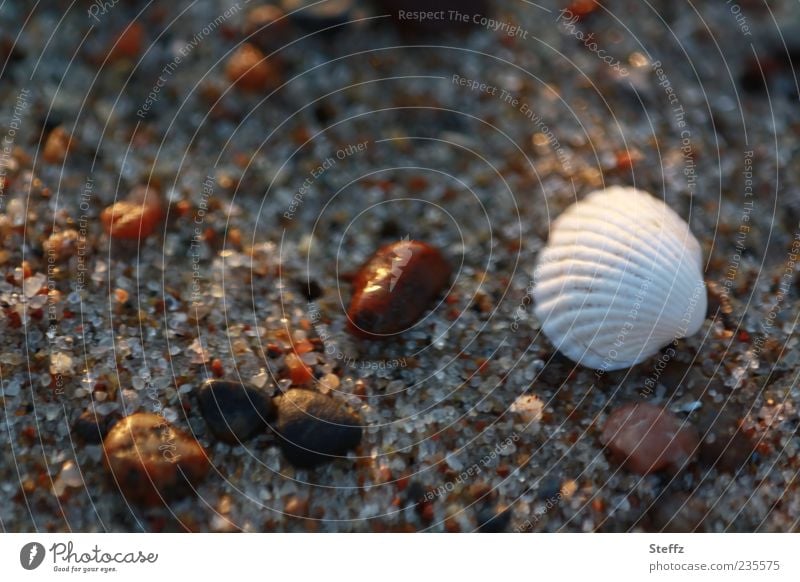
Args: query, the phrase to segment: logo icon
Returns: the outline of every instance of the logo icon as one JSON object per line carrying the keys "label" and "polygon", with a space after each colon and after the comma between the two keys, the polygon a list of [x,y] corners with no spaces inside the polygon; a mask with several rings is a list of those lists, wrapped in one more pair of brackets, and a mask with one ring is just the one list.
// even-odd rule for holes
{"label": "logo icon", "polygon": [[[393,291],[402,273],[404,268],[409,262],[412,256],[412,250],[408,245],[399,246],[394,252],[394,256],[392,266],[389,292]],[[409,235],[406,235],[401,242],[409,242]]]}
{"label": "logo icon", "polygon": [[20,562],[23,568],[27,570],[33,570],[39,567],[42,563],[45,557],[45,549],[42,544],[35,542],[30,542],[23,546],[20,552]]}

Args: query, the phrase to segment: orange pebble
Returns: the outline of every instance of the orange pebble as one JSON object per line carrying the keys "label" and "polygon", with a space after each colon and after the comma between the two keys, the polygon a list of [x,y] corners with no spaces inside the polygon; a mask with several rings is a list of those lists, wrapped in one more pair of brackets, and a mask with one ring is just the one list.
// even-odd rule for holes
{"label": "orange pebble", "polygon": [[243,44],[229,59],[226,66],[226,76],[231,83],[246,91],[256,92],[278,85],[279,72],[274,60],[267,59],[264,54],[258,48],[251,44]]}
{"label": "orange pebble", "polygon": [[43,159],[47,162],[55,164],[61,163],[65,160],[68,153],[72,146],[72,138],[63,127],[59,126],[50,131],[43,149]]}
{"label": "orange pebble", "polygon": [[313,372],[296,354],[291,353],[286,356],[285,362],[288,368],[292,385],[296,385],[296,386],[308,384],[313,378]]}
{"label": "orange pebble", "polygon": [[155,231],[162,218],[162,209],[160,200],[157,191],[147,186],[138,186],[132,189],[127,199],[116,203],[106,208],[101,214],[101,221],[106,232],[115,239],[138,240],[145,238]]}
{"label": "orange pebble", "polygon": [[138,22],[133,22],[121,32],[112,46],[109,52],[109,60],[129,59],[132,60],[138,59],[141,54],[145,35],[144,27]]}

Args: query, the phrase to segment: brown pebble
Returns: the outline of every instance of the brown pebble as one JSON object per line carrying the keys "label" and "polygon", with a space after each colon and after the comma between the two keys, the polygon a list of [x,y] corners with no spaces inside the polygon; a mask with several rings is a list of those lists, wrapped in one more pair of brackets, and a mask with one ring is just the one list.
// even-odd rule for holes
{"label": "brown pebble", "polygon": [[606,421],[600,439],[610,452],[632,472],[643,475],[667,469],[680,470],[694,456],[699,444],[698,438],[694,428],[663,408],[649,403],[624,404],[612,412]]}
{"label": "brown pebble", "polygon": [[115,239],[128,240],[141,240],[152,234],[161,223],[163,216],[162,206],[158,192],[144,185],[133,189],[127,199],[116,203],[104,209],[100,217],[105,232]]}
{"label": "brown pebble", "polygon": [[49,133],[44,146],[42,156],[46,162],[54,164],[59,164],[64,162],[68,153],[74,144],[70,135],[62,126],[57,126]]}
{"label": "brown pebble", "polygon": [[280,82],[280,72],[275,57],[267,59],[262,51],[252,44],[243,44],[229,59],[226,66],[226,75],[229,81],[244,91],[257,92],[277,87]]}
{"label": "brown pebble", "polygon": [[157,506],[166,501],[183,497],[192,492],[193,486],[206,476],[211,465],[202,446],[188,434],[170,424],[161,416],[150,413],[137,413],[123,419],[114,426],[104,440],[105,464],[126,500],[145,506]]}
{"label": "brown pebble", "polygon": [[412,240],[404,240],[384,246],[376,252],[358,272],[353,283],[354,292],[348,312],[348,330],[358,337],[373,339],[386,339],[407,330],[416,324],[435,300],[444,290],[450,280],[451,269],[439,251],[426,243]]}
{"label": "brown pebble", "polygon": [[285,502],[284,512],[291,517],[307,517],[309,510],[309,500],[295,496],[293,496]]}
{"label": "brown pebble", "polygon": [[109,61],[125,60],[137,60],[141,55],[145,40],[145,30],[143,25],[137,21],[132,22],[121,31],[112,44],[109,50]]}
{"label": "brown pebble", "polygon": [[80,237],[79,232],[71,228],[63,231],[54,233],[50,235],[43,245],[45,253],[48,259],[56,262],[65,260],[73,256],[76,251]]}

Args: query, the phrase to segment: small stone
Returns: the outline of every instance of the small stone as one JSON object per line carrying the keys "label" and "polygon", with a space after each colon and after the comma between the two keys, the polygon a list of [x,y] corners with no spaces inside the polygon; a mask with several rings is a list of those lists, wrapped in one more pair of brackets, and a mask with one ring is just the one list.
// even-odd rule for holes
{"label": "small stone", "polygon": [[68,488],[75,488],[83,486],[83,480],[80,471],[73,461],[69,460],[64,463],[60,472],[53,483],[53,492],[57,497],[61,497],[65,493]]}
{"label": "small stone", "polygon": [[162,206],[158,193],[150,187],[140,187],[133,190],[127,200],[118,202],[108,207],[102,212],[100,217],[105,232],[114,239],[129,240],[142,240],[154,232],[162,220]]}
{"label": "small stone", "polygon": [[486,504],[478,512],[477,516],[478,528],[478,532],[483,533],[504,533],[507,529],[510,523],[512,515],[510,507],[496,507]]}
{"label": "small stone", "polygon": [[353,283],[354,290],[348,313],[348,330],[358,337],[372,339],[385,339],[408,330],[416,324],[448,284],[451,274],[451,269],[439,251],[426,243],[412,240],[404,240],[384,246],[378,250],[358,272]]}
{"label": "small stone", "polygon": [[52,164],[59,164],[64,162],[68,153],[74,144],[70,135],[61,125],[51,130],[46,140],[43,150],[42,156],[45,161]]}
{"label": "small stone", "polygon": [[726,409],[713,408],[700,415],[698,422],[698,429],[703,436],[699,453],[699,459],[704,466],[713,467],[720,472],[735,473],[745,466],[755,449],[755,444],[741,428],[741,421],[736,415]]}
{"label": "small stone", "polygon": [[526,394],[518,397],[510,407],[510,411],[518,415],[522,421],[529,425],[537,425],[542,418],[544,405],[542,401],[534,395]]}
{"label": "small stone", "polygon": [[105,464],[117,486],[127,500],[145,506],[157,506],[167,501],[184,497],[192,492],[195,484],[205,478],[211,466],[203,447],[191,436],[167,422],[163,417],[150,413],[137,413],[123,419],[115,425],[104,440]]}
{"label": "small stone", "polygon": [[292,386],[302,386],[308,384],[314,378],[312,369],[295,353],[291,353],[286,355],[285,362],[289,373],[289,377]]}
{"label": "small stone", "polygon": [[292,389],[276,399],[278,415],[275,429],[279,437],[281,447],[288,460],[297,467],[312,467],[342,456],[359,445],[362,437],[362,425],[359,415],[354,411],[330,397],[306,389]]}
{"label": "small stone", "polygon": [[693,457],[699,445],[698,437],[694,428],[659,406],[647,403],[624,404],[612,412],[606,421],[600,439],[610,452],[632,472],[643,475],[667,469],[677,471],[683,468]]}
{"label": "small stone", "polygon": [[72,426],[72,433],[85,442],[91,444],[98,444],[102,442],[109,430],[119,419],[116,415],[107,416],[101,415],[91,410],[85,410],[78,418]]}
{"label": "small stone", "polygon": [[230,444],[239,444],[265,431],[268,423],[274,416],[274,406],[266,391],[237,382],[209,379],[200,386],[198,397],[201,412],[210,430],[218,439]]}
{"label": "small stone", "polygon": [[254,45],[245,42],[229,59],[226,66],[226,75],[229,81],[244,91],[253,92],[259,92],[277,87],[280,83],[280,71],[275,57],[267,58],[261,50]]}
{"label": "small stone", "polygon": [[137,21],[133,21],[122,30],[120,32],[111,44],[108,53],[108,57],[110,61],[128,60],[133,61],[139,59],[145,42],[145,30],[143,25]]}
{"label": "small stone", "polygon": [[62,261],[73,256],[77,249],[79,238],[79,232],[71,228],[63,231],[51,234],[49,238],[44,243],[43,247],[49,262],[51,256],[53,261]]}
{"label": "small stone", "polygon": [[326,393],[339,388],[340,382],[339,377],[334,374],[327,374],[321,378],[319,382],[319,387],[321,392]]}

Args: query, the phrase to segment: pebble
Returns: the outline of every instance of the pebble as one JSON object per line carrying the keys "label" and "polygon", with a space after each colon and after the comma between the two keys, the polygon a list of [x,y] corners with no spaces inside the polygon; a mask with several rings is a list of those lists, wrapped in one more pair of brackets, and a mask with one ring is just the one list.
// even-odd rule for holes
{"label": "pebble", "polygon": [[145,30],[144,25],[137,21],[133,21],[121,31],[112,43],[108,51],[108,59],[112,62],[123,60],[135,61],[139,59],[145,44]]}
{"label": "pebble", "polygon": [[160,416],[152,413],[136,413],[121,420],[110,431],[103,444],[106,457],[105,464],[120,491],[127,500],[145,506],[157,506],[166,501],[183,497],[192,492],[193,486],[204,478],[209,471],[210,463],[202,446],[188,434],[173,426]]}
{"label": "pebble", "polygon": [[300,389],[292,389],[276,399],[278,415],[275,429],[279,436],[280,445],[286,458],[296,467],[312,467],[341,456],[358,446],[362,437],[362,422],[357,413],[333,399],[310,390]]}
{"label": "pebble", "polygon": [[90,444],[98,444],[102,442],[115,422],[117,422],[118,417],[114,415],[102,415],[91,410],[85,410],[76,420],[72,427],[72,433],[77,437]]}
{"label": "pebble", "polygon": [[478,532],[483,533],[502,533],[506,532],[511,521],[512,515],[511,508],[501,506],[496,508],[486,503],[478,512],[477,516],[478,528]]}
{"label": "pebble", "polygon": [[100,217],[105,232],[115,239],[124,240],[142,240],[154,232],[161,222],[163,213],[160,198],[154,189],[147,187],[137,187],[131,191],[128,199],[117,202],[103,210]]}
{"label": "pebble", "polygon": [[274,416],[274,405],[265,391],[238,382],[210,379],[201,384],[198,394],[200,410],[210,430],[218,439],[230,444],[238,444],[255,436],[265,430],[268,423]]}
{"label": "pebble", "polygon": [[360,270],[355,277],[353,295],[348,312],[348,328],[351,333],[359,337],[371,339],[384,339],[406,331],[420,320],[426,311],[445,288],[451,277],[450,267],[440,252],[435,248],[423,242],[404,240],[384,246],[375,253]]}
{"label": "pebble", "polygon": [[275,57],[268,59],[258,47],[249,43],[244,43],[229,59],[226,66],[226,74],[228,81],[246,92],[259,92],[277,87],[280,83],[280,72]]}
{"label": "pebble", "polygon": [[67,229],[62,231],[51,234],[42,246],[49,261],[58,262],[72,257],[76,252],[80,238],[78,231],[71,229]]}
{"label": "pebble", "polygon": [[42,156],[45,161],[52,164],[59,164],[64,162],[68,153],[74,144],[70,135],[62,126],[58,126],[49,133],[43,149]]}
{"label": "pebble", "polygon": [[684,467],[693,457],[698,447],[699,443],[695,429],[665,409],[649,403],[634,403],[623,405],[615,409],[609,416],[602,431],[600,439],[610,452],[622,462],[628,470],[641,475],[668,469],[677,471]]}

